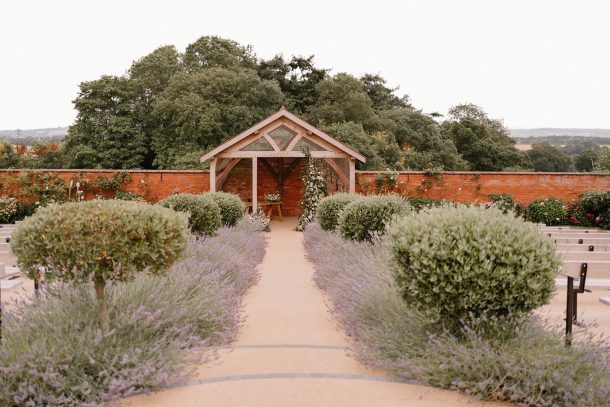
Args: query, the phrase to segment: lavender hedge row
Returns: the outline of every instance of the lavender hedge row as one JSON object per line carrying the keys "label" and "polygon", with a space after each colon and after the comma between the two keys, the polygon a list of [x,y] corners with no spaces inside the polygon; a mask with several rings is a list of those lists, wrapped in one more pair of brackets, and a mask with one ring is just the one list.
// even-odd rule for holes
{"label": "lavender hedge row", "polygon": [[313,262],[315,269],[315,281],[328,295],[331,301],[331,311],[353,341],[353,349],[357,357],[364,363],[393,373],[401,377],[437,387],[457,390],[483,399],[512,401],[520,405],[533,406],[608,405],[610,401],[610,346],[607,340],[584,333],[577,338],[572,349],[565,349],[561,330],[536,317],[513,324],[507,323],[503,332],[496,332],[494,337],[481,333],[475,324],[466,328],[459,338],[445,331],[440,331],[400,297],[399,291],[387,265],[389,254],[380,242],[360,242],[346,241],[334,233],[323,231],[318,224],[311,224],[304,233],[304,242],[308,258]]}
{"label": "lavender hedge row", "polygon": [[187,378],[195,366],[215,356],[208,346],[227,344],[234,338],[242,321],[241,297],[258,279],[257,267],[264,255],[266,242],[262,234],[244,222],[233,228],[221,228],[216,236],[190,241],[188,257],[173,266],[172,270],[164,277],[141,275],[131,282],[117,284],[108,288],[107,296],[111,312],[111,331],[105,335],[97,329],[95,294],[89,286],[51,285],[38,303],[31,300],[11,305],[3,320],[3,338],[0,350],[0,405],[36,406],[41,405],[97,405],[137,393],[162,388]]}

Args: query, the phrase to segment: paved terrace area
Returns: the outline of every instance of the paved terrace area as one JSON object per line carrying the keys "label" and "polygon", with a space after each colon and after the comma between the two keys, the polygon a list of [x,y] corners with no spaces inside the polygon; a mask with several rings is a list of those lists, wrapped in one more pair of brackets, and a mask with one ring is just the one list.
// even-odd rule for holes
{"label": "paved terrace area", "polygon": [[328,312],[322,292],[312,281],[313,266],[305,259],[301,233],[292,231],[297,221],[290,219],[281,222],[273,222],[267,254],[260,267],[261,281],[245,296],[245,309],[247,320],[238,339],[232,349],[222,350],[219,359],[211,365],[202,366],[193,380],[184,386],[148,395],[137,396],[121,402],[125,406],[286,406],[463,406],[504,405],[500,403],[486,403],[469,398],[454,392],[400,382],[384,373],[366,368],[346,353],[348,341]]}

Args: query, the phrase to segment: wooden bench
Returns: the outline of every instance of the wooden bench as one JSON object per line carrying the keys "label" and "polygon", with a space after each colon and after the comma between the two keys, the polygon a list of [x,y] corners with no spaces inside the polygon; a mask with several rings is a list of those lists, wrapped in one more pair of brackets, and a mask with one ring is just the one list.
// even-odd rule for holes
{"label": "wooden bench", "polygon": [[[582,293],[591,291],[585,288],[588,271],[588,263],[581,263],[579,271],[576,275],[572,272],[562,272],[561,274],[567,278],[567,287],[566,292],[567,296],[566,311],[565,345],[569,348],[572,344],[572,331],[573,325],[577,323],[577,296]],[[578,281],[578,287],[574,285],[575,280]]]}
{"label": "wooden bench", "polygon": [[568,274],[577,276],[581,271],[583,265],[586,265],[587,269],[587,278],[601,279],[605,279],[610,280],[610,261],[587,261],[567,260],[562,262],[561,267],[561,271]]}
{"label": "wooden bench", "polygon": [[[283,203],[282,201],[276,202],[263,202],[258,203],[258,205],[264,213],[265,212],[268,218],[272,219],[274,209],[276,211],[280,221],[283,221],[282,209],[281,206]],[[247,213],[252,212],[252,202],[245,202],[245,212]],[[262,209],[266,207],[269,209]]]}

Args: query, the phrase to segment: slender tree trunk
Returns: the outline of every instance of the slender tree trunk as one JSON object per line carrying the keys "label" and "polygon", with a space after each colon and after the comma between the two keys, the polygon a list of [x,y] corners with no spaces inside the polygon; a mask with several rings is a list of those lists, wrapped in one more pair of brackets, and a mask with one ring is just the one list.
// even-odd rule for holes
{"label": "slender tree trunk", "polygon": [[101,330],[105,333],[109,331],[109,322],[108,309],[105,297],[105,282],[103,278],[95,276],[94,281],[94,285],[98,302],[99,308],[99,322]]}

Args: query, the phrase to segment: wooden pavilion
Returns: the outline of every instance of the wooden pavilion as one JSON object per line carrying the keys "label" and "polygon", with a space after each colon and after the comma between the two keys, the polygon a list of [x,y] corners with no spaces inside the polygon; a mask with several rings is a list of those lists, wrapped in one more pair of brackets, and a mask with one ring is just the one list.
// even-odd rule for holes
{"label": "wooden pavilion", "polygon": [[243,159],[250,159],[252,167],[252,208],[256,211],[258,190],[257,176],[259,162],[269,171],[277,184],[279,193],[283,197],[284,182],[304,156],[303,149],[309,149],[312,158],[323,160],[336,174],[340,189],[355,193],[355,160],[365,162],[366,158],[330,136],[299,118],[282,107],[279,111],[214,149],[202,157],[201,162],[210,161],[210,191],[222,190],[222,186],[232,169]]}

